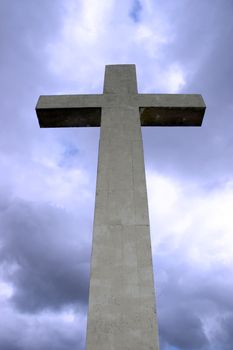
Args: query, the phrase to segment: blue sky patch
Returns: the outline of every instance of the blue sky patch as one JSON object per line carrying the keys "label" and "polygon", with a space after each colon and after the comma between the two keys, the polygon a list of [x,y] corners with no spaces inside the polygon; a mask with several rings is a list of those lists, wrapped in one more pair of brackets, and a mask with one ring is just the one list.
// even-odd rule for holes
{"label": "blue sky patch", "polygon": [[133,3],[132,9],[131,10],[129,14],[130,16],[136,23],[140,21],[140,15],[142,10],[142,6],[140,1],[138,0],[134,0]]}

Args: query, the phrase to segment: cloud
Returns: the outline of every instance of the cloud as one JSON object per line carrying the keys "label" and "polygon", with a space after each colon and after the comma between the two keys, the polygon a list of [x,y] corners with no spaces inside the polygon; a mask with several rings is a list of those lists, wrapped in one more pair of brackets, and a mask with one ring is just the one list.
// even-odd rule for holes
{"label": "cloud", "polygon": [[[227,263],[232,262],[233,251],[232,236],[233,224],[231,218],[231,214],[233,210],[232,198],[233,192],[233,181],[223,182],[222,185],[210,190],[200,186],[200,184],[183,180],[183,182],[164,176],[149,172],[147,178],[149,190],[149,202],[153,209],[153,215],[150,222],[155,226],[157,233],[155,242],[155,250],[159,245],[159,240],[166,238],[170,240],[169,246],[165,249],[173,249],[181,246],[181,241],[188,238],[187,242],[192,243],[185,252],[195,263],[202,263],[211,264],[212,260]],[[169,226],[164,226],[164,224],[169,216]]]}
{"label": "cloud", "polygon": [[[208,345],[208,340],[204,332],[202,323],[200,319],[188,310],[179,308],[175,310],[174,309],[168,310],[167,314],[164,312],[160,320],[161,324],[162,332],[162,336],[166,339],[166,343],[171,344],[179,349],[201,349]],[[164,322],[163,317],[165,320]],[[180,335],[183,334],[183,336]]]}
{"label": "cloud", "polygon": [[0,348],[6,350],[38,350],[42,348],[46,350],[54,349],[63,350],[70,350],[71,348],[84,349],[84,339],[83,335],[86,323],[85,317],[81,314],[73,314],[72,310],[67,309],[63,313],[45,312],[35,316],[20,314],[14,311],[7,306],[1,305],[1,317],[4,322],[1,322],[0,337]]}
{"label": "cloud", "polygon": [[[147,76],[150,77],[154,69],[159,75],[160,62],[159,61],[160,57],[159,51],[169,40],[169,27],[160,21],[160,14],[152,15],[151,11],[152,3],[145,4],[141,4],[141,18],[139,23],[132,22],[129,14],[132,10],[132,5],[139,4],[128,0],[123,3],[114,1],[103,1],[99,4],[92,0],[88,1],[75,2],[72,0],[67,1],[67,9],[60,32],[56,40],[48,44],[47,48],[48,60],[51,73],[61,76],[65,75],[71,83],[75,80],[79,82],[79,88],[78,92],[82,92],[102,91],[104,65],[110,63],[135,63],[145,72],[147,68],[143,63],[143,58],[145,54],[148,56],[148,69],[152,67],[152,72]],[[86,75],[94,77],[89,81],[86,79]],[[139,8],[133,12],[138,15]],[[79,67],[78,71],[75,67]]]}
{"label": "cloud", "polygon": [[184,74],[181,67],[178,65],[174,63],[168,68],[168,70],[165,76],[165,88],[167,92],[172,93],[176,93],[182,89],[185,85],[186,84]]}
{"label": "cloud", "polygon": [[[227,333],[225,337],[230,337],[224,326],[224,319],[233,314],[233,305],[231,296],[233,292],[232,274],[233,248],[232,236],[233,226],[231,218],[232,209],[233,182],[225,183],[213,190],[199,187],[195,183],[185,181],[181,182],[160,174],[149,172],[147,175],[153,252],[154,252],[155,276],[161,341],[163,345],[168,344],[179,349],[212,349],[216,341],[220,343],[223,331]],[[228,349],[228,341],[221,349]]]}
{"label": "cloud", "polygon": [[18,200],[13,202],[8,208],[4,210],[4,215],[1,215],[1,226],[0,231],[5,233],[1,238],[1,252],[0,259],[2,264],[5,264],[5,278],[13,288],[13,293],[10,299],[19,310],[26,312],[39,312],[45,309],[52,309],[57,310],[70,305],[80,306],[81,310],[85,310],[88,296],[90,251],[90,237],[85,236],[88,228],[80,221],[77,218],[61,209],[46,205],[33,204]]}

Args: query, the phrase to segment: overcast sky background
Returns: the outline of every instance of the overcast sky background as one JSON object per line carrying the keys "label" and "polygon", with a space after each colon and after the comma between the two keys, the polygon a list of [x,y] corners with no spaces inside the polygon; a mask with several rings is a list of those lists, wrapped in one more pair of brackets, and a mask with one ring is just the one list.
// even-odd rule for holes
{"label": "overcast sky background", "polygon": [[84,350],[85,343],[87,303],[99,133],[98,128],[62,129],[39,129],[34,107],[40,94],[102,93],[105,64],[136,63],[139,91],[143,93],[201,93],[208,107],[202,128],[143,128],[143,135],[151,227],[151,231],[161,350],[232,350],[233,338],[233,164],[232,160],[233,148],[233,4],[232,0],[71,0],[61,1],[0,0],[0,122],[0,310],[0,350]]}

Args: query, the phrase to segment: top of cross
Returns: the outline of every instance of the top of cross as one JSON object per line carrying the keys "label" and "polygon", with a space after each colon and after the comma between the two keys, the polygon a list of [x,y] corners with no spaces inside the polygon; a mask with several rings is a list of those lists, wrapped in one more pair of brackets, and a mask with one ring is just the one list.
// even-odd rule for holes
{"label": "top of cross", "polygon": [[136,66],[134,65],[107,65],[105,69],[104,90],[104,94],[107,94],[112,93],[121,95],[124,94],[136,94],[138,93],[137,89]]}

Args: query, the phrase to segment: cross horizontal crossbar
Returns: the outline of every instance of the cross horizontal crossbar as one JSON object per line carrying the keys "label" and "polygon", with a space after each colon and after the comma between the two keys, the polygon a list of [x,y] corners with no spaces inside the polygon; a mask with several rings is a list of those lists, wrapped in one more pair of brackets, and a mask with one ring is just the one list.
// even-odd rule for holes
{"label": "cross horizontal crossbar", "polygon": [[40,127],[99,127],[101,124],[101,109],[115,107],[119,105],[135,106],[139,108],[141,123],[142,126],[201,126],[205,111],[205,104],[201,95],[197,94],[131,94],[125,98],[113,93],[103,93],[105,94],[82,95],[70,95],[40,96],[36,108],[38,118]]}

